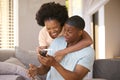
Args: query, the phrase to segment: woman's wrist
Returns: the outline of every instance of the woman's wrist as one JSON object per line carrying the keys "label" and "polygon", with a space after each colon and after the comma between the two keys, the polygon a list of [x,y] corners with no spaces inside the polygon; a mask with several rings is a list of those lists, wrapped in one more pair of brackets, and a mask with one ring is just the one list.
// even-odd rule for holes
{"label": "woman's wrist", "polygon": [[62,50],[64,55],[65,55],[70,52],[69,51],[69,50],[70,49],[66,48]]}

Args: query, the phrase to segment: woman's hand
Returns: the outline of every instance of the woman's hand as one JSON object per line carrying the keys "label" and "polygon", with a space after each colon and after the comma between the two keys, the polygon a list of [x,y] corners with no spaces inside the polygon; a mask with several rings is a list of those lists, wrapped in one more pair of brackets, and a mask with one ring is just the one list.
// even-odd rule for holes
{"label": "woman's hand", "polygon": [[55,53],[55,57],[56,61],[60,62],[64,57],[65,55],[65,51],[64,50],[60,50]]}
{"label": "woman's hand", "polygon": [[27,71],[28,76],[33,79],[34,79],[37,74],[37,67],[35,65],[29,64],[29,69]]}

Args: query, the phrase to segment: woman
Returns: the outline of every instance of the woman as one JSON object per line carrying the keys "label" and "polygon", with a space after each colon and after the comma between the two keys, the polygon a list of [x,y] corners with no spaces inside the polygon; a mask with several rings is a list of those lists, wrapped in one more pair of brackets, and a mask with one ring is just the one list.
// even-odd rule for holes
{"label": "woman", "polygon": [[[48,48],[52,41],[57,37],[62,35],[62,33],[64,30],[63,26],[65,22],[68,18],[68,12],[66,7],[62,5],[58,4],[60,3],[51,2],[50,3],[46,3],[41,6],[36,15],[36,19],[38,24],[41,26],[46,26],[42,28],[39,34],[39,46],[38,51],[42,48]],[[92,40],[90,36],[86,33],[88,32],[83,31],[82,40],[78,43],[68,48],[66,48],[62,50],[57,51],[55,54],[56,54],[55,57],[57,61],[59,61],[67,54],[71,52],[73,52],[77,50],[79,50],[86,47],[91,45],[92,44]]]}

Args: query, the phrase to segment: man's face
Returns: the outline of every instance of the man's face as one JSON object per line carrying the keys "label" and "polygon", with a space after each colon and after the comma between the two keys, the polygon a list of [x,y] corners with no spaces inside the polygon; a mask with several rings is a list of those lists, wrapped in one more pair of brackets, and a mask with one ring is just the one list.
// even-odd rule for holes
{"label": "man's face", "polygon": [[81,35],[82,35],[82,30],[80,30],[77,28],[73,26],[71,26],[67,24],[65,24],[64,27],[64,36],[66,40],[67,43],[73,43],[79,40]]}
{"label": "man's face", "polygon": [[61,27],[59,22],[56,20],[46,20],[45,23],[46,28],[51,38],[53,38],[53,39],[57,37],[60,33],[62,29],[62,27]]}

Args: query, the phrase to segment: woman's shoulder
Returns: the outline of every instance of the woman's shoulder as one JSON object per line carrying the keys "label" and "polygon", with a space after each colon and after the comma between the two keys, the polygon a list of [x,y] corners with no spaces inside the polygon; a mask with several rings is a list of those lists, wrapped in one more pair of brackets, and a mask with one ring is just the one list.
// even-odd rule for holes
{"label": "woman's shoulder", "polygon": [[47,32],[47,31],[46,27],[42,27],[44,28],[41,28],[40,32]]}
{"label": "woman's shoulder", "polygon": [[46,27],[44,27],[40,30],[39,35],[42,36],[42,35],[45,36],[49,36],[48,32],[47,31]]}

